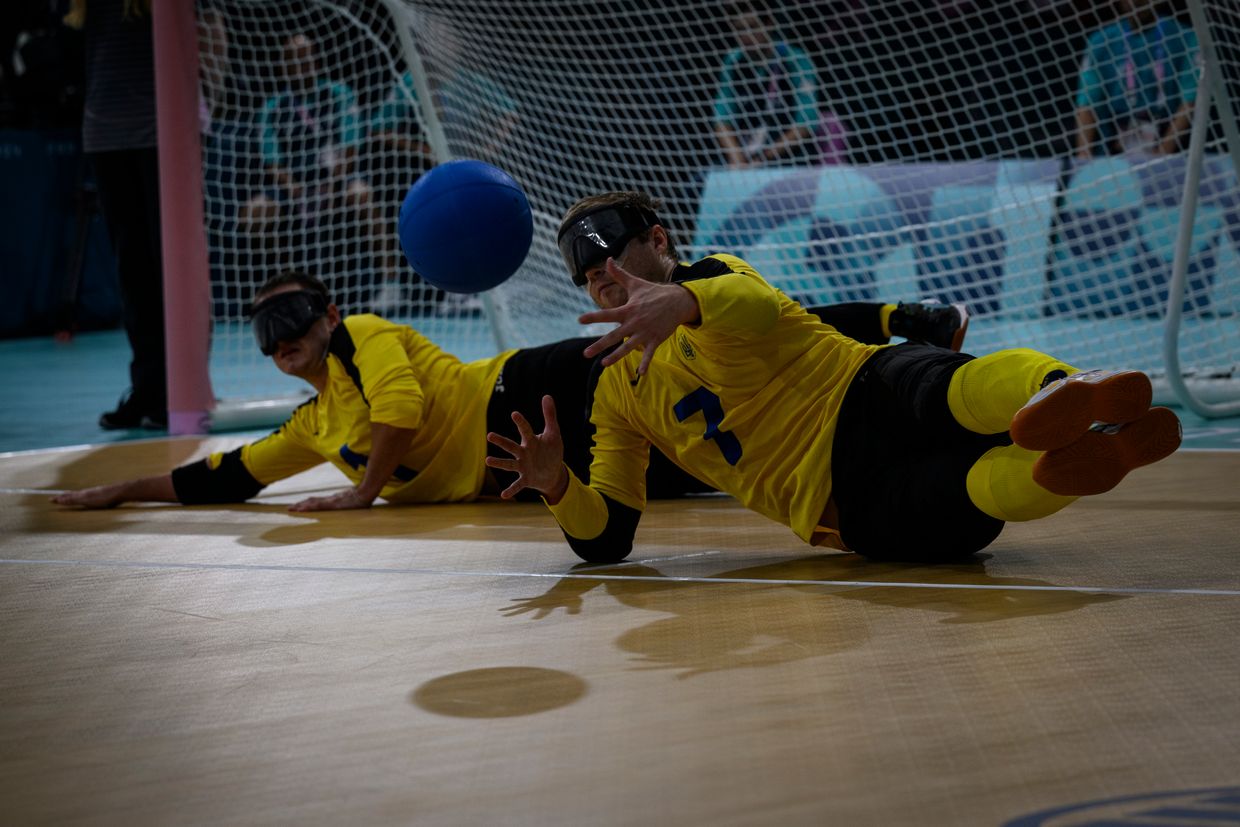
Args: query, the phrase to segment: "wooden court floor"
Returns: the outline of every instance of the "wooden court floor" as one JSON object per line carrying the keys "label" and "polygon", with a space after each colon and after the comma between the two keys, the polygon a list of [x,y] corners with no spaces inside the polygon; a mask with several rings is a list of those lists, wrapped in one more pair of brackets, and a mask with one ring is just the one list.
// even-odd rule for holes
{"label": "wooden court floor", "polygon": [[215,437],[0,456],[0,824],[837,825],[1220,824],[1240,821],[1240,452],[1183,452],[1046,521],[1012,526],[974,563],[937,567],[884,565],[804,547],[791,533],[719,496],[651,505],[630,563],[606,568],[580,568],[542,506],[489,503],[293,516],[283,506],[308,492],[340,487],[333,471],[315,471],[273,487],[259,503],[235,507],[131,507],[91,513],[52,506],[45,492],[165,469],[228,442]]}

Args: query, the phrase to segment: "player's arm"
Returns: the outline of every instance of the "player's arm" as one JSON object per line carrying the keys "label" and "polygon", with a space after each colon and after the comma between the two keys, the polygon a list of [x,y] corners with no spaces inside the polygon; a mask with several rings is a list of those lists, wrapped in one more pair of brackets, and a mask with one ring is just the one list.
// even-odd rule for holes
{"label": "player's arm", "polygon": [[[641,515],[640,503],[644,495],[644,463],[631,478],[638,490],[625,495],[612,496],[580,481],[563,463],[563,446],[551,396],[544,396],[542,406],[546,426],[542,434],[534,434],[527,420],[517,411],[512,416],[522,439],[519,444],[496,433],[488,433],[488,441],[511,454],[513,459],[487,457],[486,465],[518,473],[518,479],[500,495],[508,499],[524,488],[533,488],[541,493],[564,533],[567,541],[577,555],[588,562],[613,563],[624,559],[632,549],[633,538]],[[606,429],[600,428],[596,438],[596,457],[591,473],[618,478],[623,472],[608,474],[599,460],[598,447],[609,441]],[[619,451],[632,461],[635,451]],[[626,504],[620,499],[630,499],[634,504]]]}
{"label": "player's arm", "polygon": [[371,422],[371,451],[362,481],[356,486],[326,497],[312,497],[299,501],[288,509],[294,512],[359,509],[369,508],[392,478],[403,456],[409,449],[415,434],[414,430]]}
{"label": "player's arm", "polygon": [[701,317],[696,298],[680,284],[648,282],[633,275],[619,266],[613,259],[608,259],[605,265],[610,276],[627,291],[628,301],[620,307],[598,310],[583,314],[578,319],[579,323],[614,322],[617,326],[585,349],[582,354],[590,359],[614,347],[601,363],[605,367],[614,364],[632,350],[641,350],[643,357],[637,371],[639,375],[645,374],[658,345],[672,334],[679,325],[699,323]]}
{"label": "player's arm", "polygon": [[356,486],[326,497],[311,497],[297,503],[289,509],[298,512],[369,508],[391,480],[424,420],[426,403],[424,390],[415,375],[409,357],[398,335],[398,328],[377,319],[336,330],[333,341],[333,352],[344,344],[347,351],[335,353],[341,361],[356,368],[356,380],[369,408],[371,445],[363,478]]}
{"label": "player's arm", "polygon": [[780,314],[780,294],[752,270],[743,272],[734,268],[738,266],[748,267],[734,258],[731,271],[715,276],[684,281],[680,284],[693,295],[699,310],[699,317],[696,323],[702,332],[723,337],[747,338],[766,335],[775,327]]}
{"label": "player's arm", "polygon": [[244,502],[258,494],[267,485],[322,463],[323,459],[299,438],[313,414],[313,401],[301,406],[279,430],[261,440],[227,452],[216,452],[203,459],[179,467],[167,474],[135,479],[61,494],[51,499],[55,504],[107,509],[127,502],[168,502],[188,505]]}
{"label": "player's arm", "polygon": [[76,506],[90,509],[109,508],[128,502],[179,502],[169,473],[161,475],[135,479],[83,489],[64,492],[52,498],[51,502],[59,505]]}
{"label": "player's arm", "polygon": [[726,272],[697,280],[663,284],[647,282],[634,276],[609,259],[606,263],[608,273],[628,292],[628,301],[620,307],[594,311],[579,316],[580,323],[613,322],[618,325],[583,351],[585,356],[594,357],[614,347],[600,362],[605,367],[616,363],[632,350],[640,350],[643,356],[636,373],[644,375],[659,344],[671,336],[679,325],[700,326],[703,330],[723,336],[762,336],[773,328],[780,314],[780,295],[756,273]]}

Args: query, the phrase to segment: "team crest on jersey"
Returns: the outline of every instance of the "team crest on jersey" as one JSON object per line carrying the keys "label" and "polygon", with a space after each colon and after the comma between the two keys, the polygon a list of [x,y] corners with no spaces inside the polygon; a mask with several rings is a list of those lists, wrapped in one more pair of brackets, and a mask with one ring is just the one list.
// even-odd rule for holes
{"label": "team crest on jersey", "polygon": [[682,333],[678,338],[678,344],[681,351],[685,358],[689,360],[694,360],[696,357],[696,353],[691,344],[688,340],[686,335]]}

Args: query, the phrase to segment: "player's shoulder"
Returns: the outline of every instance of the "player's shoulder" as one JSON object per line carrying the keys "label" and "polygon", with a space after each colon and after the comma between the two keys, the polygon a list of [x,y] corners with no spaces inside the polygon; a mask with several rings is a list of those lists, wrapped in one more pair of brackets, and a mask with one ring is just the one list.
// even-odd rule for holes
{"label": "player's shoulder", "polygon": [[737,256],[724,253],[713,253],[691,263],[680,263],[673,275],[673,281],[677,283],[706,279],[728,274],[735,273],[760,277],[756,270],[744,260]]}
{"label": "player's shoulder", "polygon": [[341,322],[346,334],[357,350],[363,350],[369,345],[398,340],[406,350],[419,344],[425,339],[420,333],[407,325],[393,322],[375,314],[363,313],[348,316]]}
{"label": "player's shoulder", "polygon": [[344,325],[353,333],[370,333],[382,331],[400,332],[401,331],[417,332],[407,325],[392,321],[373,313],[359,313],[349,315],[342,320]]}

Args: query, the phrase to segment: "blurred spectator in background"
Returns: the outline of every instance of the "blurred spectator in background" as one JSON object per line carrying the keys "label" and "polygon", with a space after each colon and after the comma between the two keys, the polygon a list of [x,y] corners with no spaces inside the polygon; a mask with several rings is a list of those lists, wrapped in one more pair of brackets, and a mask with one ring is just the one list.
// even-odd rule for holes
{"label": "blurred spectator in background", "polygon": [[[273,187],[249,199],[238,218],[241,231],[249,236],[253,245],[266,253],[261,264],[269,266],[313,266],[326,273],[334,262],[341,269],[352,269],[343,246],[360,237],[369,241],[368,251],[377,270],[388,260],[382,245],[385,234],[380,212],[374,208],[370,186],[356,172],[356,155],[362,132],[354,92],[348,85],[334,82],[320,72],[315,43],[305,34],[296,34],[286,41],[283,52],[284,91],[268,99],[258,117],[258,133],[263,161]],[[294,245],[289,256],[275,254],[280,241]],[[313,257],[325,254],[333,260],[326,265]],[[355,227],[343,226],[350,220]]]}
{"label": "blurred spectator in background", "polygon": [[55,2],[13,2],[0,4],[0,127],[30,128],[37,129],[80,128],[83,90],[83,38],[80,31],[68,29],[62,23],[63,8],[57,11]]}
{"label": "blurred spectator in background", "polygon": [[125,316],[125,327],[132,352],[130,368],[131,389],[115,410],[104,413],[98,422],[104,429],[167,428],[167,413],[157,140],[155,108],[154,63],[150,0],[74,0],[64,21],[71,27],[84,30],[86,50],[83,145],[96,174],[99,201],[116,256]]}
{"label": "blurred spectator in background", "polygon": [[729,5],[730,23],[740,45],[727,54],[719,75],[715,106],[715,134],[727,163],[731,168],[792,163],[840,163],[844,154],[844,129],[831,113],[821,113],[818,104],[819,81],[813,63],[805,52],[779,38],[772,19],[758,2],[738,2]]}
{"label": "blurred spectator in background", "polygon": [[1179,151],[1181,139],[1189,130],[1200,70],[1198,44],[1195,32],[1172,17],[1160,17],[1152,0],[1121,0],[1123,18],[1092,33],[1082,62],[1076,102],[1076,151],[1079,159],[1134,150],[1166,155]]}
{"label": "blurred spectator in background", "polygon": [[215,9],[207,8],[199,15],[197,23],[199,48],[200,96],[199,104],[201,132],[205,135],[213,134],[213,125],[221,121],[238,121],[237,101],[232,88],[235,81],[230,70],[228,29],[224,17]]}

